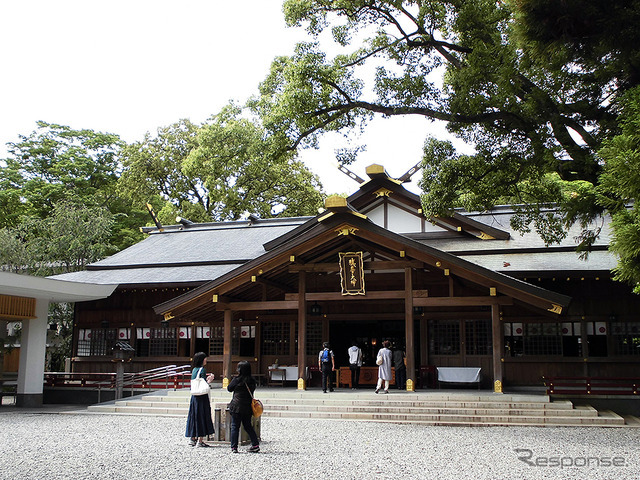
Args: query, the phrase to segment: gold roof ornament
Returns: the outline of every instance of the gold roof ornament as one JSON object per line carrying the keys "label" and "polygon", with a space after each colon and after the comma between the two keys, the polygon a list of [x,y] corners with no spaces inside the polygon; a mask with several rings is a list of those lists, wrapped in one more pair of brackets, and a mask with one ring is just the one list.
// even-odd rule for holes
{"label": "gold roof ornament", "polygon": [[478,236],[479,239],[484,240],[492,240],[496,238],[484,232],[480,232],[482,233]]}
{"label": "gold roof ornament", "polygon": [[347,207],[347,202],[346,198],[339,195],[331,195],[325,199],[325,208],[329,209],[334,208],[343,208]]}
{"label": "gold roof ornament", "polygon": [[388,176],[386,173],[385,168],[381,165],[375,164],[369,165],[371,166],[366,167],[366,174],[370,176],[375,175],[384,175]]}
{"label": "gold roof ornament", "polygon": [[547,310],[553,313],[560,314],[562,313],[562,306],[556,304],[552,304],[552,307],[548,309]]}

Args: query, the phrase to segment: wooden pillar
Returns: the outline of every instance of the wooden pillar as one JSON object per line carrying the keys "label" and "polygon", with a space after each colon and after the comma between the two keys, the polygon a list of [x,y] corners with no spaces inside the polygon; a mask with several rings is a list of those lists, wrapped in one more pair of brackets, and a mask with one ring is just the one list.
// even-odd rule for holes
{"label": "wooden pillar", "polygon": [[501,320],[500,307],[497,303],[491,305],[492,332],[493,346],[493,377],[494,393],[502,393],[503,371],[503,354],[504,344],[503,329]]}
{"label": "wooden pillar", "polygon": [[581,338],[582,352],[583,362],[582,375],[588,378],[589,374],[589,365],[588,361],[589,357],[588,331],[586,322],[584,322],[584,317],[582,317],[581,326]]}
{"label": "wooden pillar", "polygon": [[414,327],[413,310],[413,297],[412,272],[412,268],[405,268],[405,343],[407,379],[406,388],[407,391],[415,391],[416,380],[415,357]]}
{"label": "wooden pillar", "polygon": [[195,354],[195,353],[198,353],[195,351],[196,345],[195,346],[196,340],[196,331],[195,322],[191,322],[190,331],[190,343],[189,341],[190,347],[189,346],[190,352],[190,357],[192,361]]}
{"label": "wooden pillar", "polygon": [[306,353],[307,323],[306,318],[307,307],[306,302],[306,273],[303,271],[299,273],[298,282],[298,366],[298,380],[297,384],[299,390],[306,390],[306,372],[307,368]]}
{"label": "wooden pillar", "polygon": [[225,390],[231,380],[232,372],[232,323],[233,311],[226,309],[228,310],[224,310],[223,343],[223,379],[222,386]]}

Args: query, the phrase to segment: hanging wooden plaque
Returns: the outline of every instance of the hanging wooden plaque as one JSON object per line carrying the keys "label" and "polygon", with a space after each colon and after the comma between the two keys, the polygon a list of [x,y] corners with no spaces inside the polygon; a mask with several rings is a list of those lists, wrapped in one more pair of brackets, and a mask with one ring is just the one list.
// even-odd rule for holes
{"label": "hanging wooden plaque", "polygon": [[342,291],[342,295],[365,295],[364,271],[363,258],[363,252],[347,252],[345,253],[339,252],[340,266],[340,274]]}

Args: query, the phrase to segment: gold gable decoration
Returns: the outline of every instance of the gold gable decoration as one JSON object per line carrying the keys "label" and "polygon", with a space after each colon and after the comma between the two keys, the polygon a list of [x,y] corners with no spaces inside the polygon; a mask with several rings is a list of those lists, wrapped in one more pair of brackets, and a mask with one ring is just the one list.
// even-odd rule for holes
{"label": "gold gable decoration", "polygon": [[374,192],[374,196],[375,194],[376,198],[383,197],[383,196],[388,197],[393,193],[391,190],[384,188],[380,188],[380,189]]}
{"label": "gold gable decoration", "polygon": [[363,252],[339,252],[340,277],[341,281],[342,295],[365,295],[364,271]]}
{"label": "gold gable decoration", "polygon": [[355,235],[358,230],[358,228],[350,226],[351,225],[347,225],[335,230],[338,236],[342,236]]}

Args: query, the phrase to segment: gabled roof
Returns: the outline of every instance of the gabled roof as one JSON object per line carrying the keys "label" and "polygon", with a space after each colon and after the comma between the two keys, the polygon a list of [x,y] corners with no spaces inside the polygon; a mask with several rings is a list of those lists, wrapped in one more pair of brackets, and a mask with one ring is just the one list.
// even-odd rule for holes
{"label": "gabled roof", "polygon": [[[346,199],[357,210],[364,213],[373,206],[379,198],[388,198],[400,204],[407,205],[418,217],[423,218],[420,197],[404,188],[402,181],[391,178],[381,165],[372,165],[366,169],[370,180],[363,183],[357,191]],[[483,239],[508,239],[510,236],[509,232],[474,220],[454,211],[452,215],[445,217],[435,217],[427,220],[447,231],[471,235]]]}
{"label": "gabled roof", "polygon": [[321,250],[321,246],[335,241],[336,237],[352,235],[355,239],[370,242],[424,263],[427,269],[437,270],[461,277],[487,288],[487,292],[494,288],[496,295],[507,295],[528,304],[558,312],[569,304],[570,298],[490,270],[450,254],[382,228],[360,214],[346,209],[338,210],[334,208],[316,217],[313,222],[307,222],[304,230],[258,257],[212,281],[176,298],[155,307],[156,313],[167,314],[177,307],[187,305],[192,301],[210,301],[211,295],[222,295],[241,284],[250,282],[259,275],[267,275],[269,271],[290,264],[292,260],[308,251]]}
{"label": "gabled roof", "polygon": [[[409,229],[397,230],[404,238],[465,260],[489,270],[506,273],[518,278],[555,276],[558,271],[583,273],[594,276],[603,275],[617,265],[615,257],[608,252],[608,219],[603,219],[601,235],[585,263],[575,252],[575,239],[581,234],[579,226],[574,226],[560,245],[546,246],[539,236],[533,232],[523,235],[513,232],[510,225],[513,208],[499,207],[490,212],[465,212],[459,209],[449,217],[432,219],[436,227],[430,228],[422,213],[419,196],[405,189],[400,181],[391,179],[380,165],[374,165],[366,170],[370,178],[340,207],[328,205],[328,209],[355,216],[365,214],[380,225],[380,217],[374,220],[374,214],[386,207],[390,216],[403,215],[422,228],[418,231]],[[144,228],[148,238],[112,256],[88,266],[85,271],[59,275],[52,278],[70,281],[104,284],[119,284],[122,288],[140,286],[194,286],[226,276],[237,268],[306,235],[331,211],[327,211],[315,217],[278,218],[261,220],[253,217],[247,220],[199,224],[183,221],[180,225]]]}

